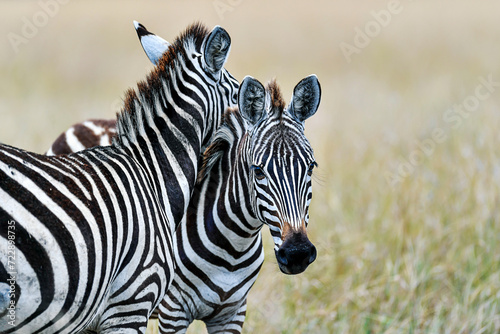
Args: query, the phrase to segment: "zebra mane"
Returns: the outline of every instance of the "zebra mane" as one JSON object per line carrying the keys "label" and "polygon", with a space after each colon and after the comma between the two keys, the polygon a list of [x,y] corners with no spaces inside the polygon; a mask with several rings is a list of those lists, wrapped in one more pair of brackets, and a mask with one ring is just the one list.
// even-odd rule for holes
{"label": "zebra mane", "polygon": [[214,135],[209,146],[208,146],[203,154],[203,156],[199,170],[197,182],[201,182],[206,176],[208,176],[212,168],[216,163],[231,146],[233,144],[246,132],[246,124],[237,106],[232,108],[227,108],[222,117],[222,121],[220,126]]}
{"label": "zebra mane", "polygon": [[154,115],[144,115],[144,111],[152,113],[156,109],[155,104],[159,103],[160,94],[165,88],[164,82],[169,80],[169,72],[174,70],[180,59],[188,59],[186,52],[186,48],[201,49],[204,39],[210,32],[208,28],[199,21],[187,27],[174,41],[159,60],[157,66],[147,75],[146,79],[137,83],[137,90],[130,88],[126,91],[122,110],[117,113],[117,133],[113,141],[122,144],[125,142],[137,142],[136,133],[144,129],[143,125],[147,116],[151,117]]}
{"label": "zebra mane", "polygon": [[[208,176],[212,168],[223,155],[236,141],[244,136],[248,130],[248,126],[238,108],[227,108],[222,119],[221,125],[212,139],[210,144],[204,152],[202,161],[198,176],[198,182],[201,182],[204,178]],[[270,117],[278,117],[282,121],[283,114],[285,113],[285,103],[282,96],[280,88],[277,84],[274,78],[266,86],[266,91],[270,98],[269,115],[261,120],[262,121]]]}
{"label": "zebra mane", "polygon": [[270,114],[278,116],[281,121],[285,108],[285,102],[282,97],[281,90],[277,83],[275,77],[271,81],[266,84],[266,90],[270,96]]}

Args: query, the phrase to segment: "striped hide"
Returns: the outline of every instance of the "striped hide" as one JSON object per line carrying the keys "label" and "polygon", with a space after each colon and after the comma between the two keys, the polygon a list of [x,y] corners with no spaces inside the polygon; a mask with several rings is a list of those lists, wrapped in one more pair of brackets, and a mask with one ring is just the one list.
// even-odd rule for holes
{"label": "striped hide", "polygon": [[224,121],[204,155],[203,166],[186,215],[176,232],[176,267],[173,285],[159,307],[160,333],[183,333],[194,319],[204,320],[209,333],[240,333],[245,319],[247,294],[255,281],[264,259],[260,230],[264,224],[269,227],[274,240],[275,253],[279,267],[284,274],[297,274],[302,272],[316,259],[316,249],[308,239],[306,229],[309,218],[309,207],[312,196],[311,179],[313,169],[316,165],[312,149],[304,134],[304,121],[315,113],[319,105],[321,90],[315,75],[303,79],[295,88],[291,103],[286,110],[279,88],[273,80],[266,89],[255,79],[247,76],[241,84],[239,95],[239,109],[230,109],[225,113]]}
{"label": "striped hide", "polygon": [[[235,104],[239,83],[223,68],[230,50],[230,37],[224,29],[216,26],[211,32],[200,23],[187,28],[158,58],[158,64],[144,81],[138,83],[137,89],[127,91],[123,110],[117,115],[117,131],[111,147],[97,147],[72,154],[53,157],[40,155],[6,145],[0,145],[0,284],[0,289],[13,282],[16,294],[9,302],[15,302],[15,324],[0,320],[0,333],[73,333],[77,332],[122,333],[144,333],[149,316],[157,306],[170,286],[174,276],[173,231],[184,215],[196,181],[202,145],[209,143],[225,109]],[[7,250],[15,246],[15,266],[8,262]],[[10,311],[0,302],[0,317],[5,317]],[[8,233],[11,224],[16,229],[13,243]],[[153,54],[162,48],[149,48]]]}
{"label": "striped hide", "polygon": [[[257,81],[251,78],[245,79],[240,90],[240,109],[227,109],[223,123],[205,153],[199,180],[194,190],[187,213],[176,232],[175,251],[177,266],[172,287],[167,293],[159,309],[160,333],[183,333],[194,319],[204,320],[210,333],[240,333],[245,319],[247,294],[257,278],[264,256],[260,231],[264,223],[268,225],[274,238],[277,260],[283,272],[293,275],[302,271],[315,259],[316,251],[308,240],[305,228],[309,219],[308,209],[311,198],[311,176],[315,163],[311,147],[304,135],[303,122],[317,110],[320,97],[320,87],[315,76],[310,76],[299,83],[295,88],[291,106],[286,110],[278,85],[273,81],[265,88]],[[260,108],[252,108],[253,103]]]}

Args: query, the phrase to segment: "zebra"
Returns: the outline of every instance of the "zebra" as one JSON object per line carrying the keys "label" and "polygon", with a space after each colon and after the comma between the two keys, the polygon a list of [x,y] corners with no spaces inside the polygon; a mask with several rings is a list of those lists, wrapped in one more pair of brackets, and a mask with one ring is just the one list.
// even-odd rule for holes
{"label": "zebra", "polygon": [[[67,130],[60,135],[51,146],[45,154],[51,156],[74,153],[89,148],[96,146],[110,146],[113,138],[116,133],[116,119],[90,119],[83,122],[74,124]],[[170,44],[166,40],[155,34],[147,30],[144,25],[134,20],[134,26],[143,49],[153,65],[157,65],[159,60]],[[233,85],[239,85],[238,81],[231,76],[228,78],[233,81]],[[237,96],[233,96],[231,101],[233,104]],[[201,147],[203,152],[207,142]],[[221,117],[216,117],[216,120],[221,119]]]}
{"label": "zebra", "polygon": [[225,113],[223,123],[205,152],[198,182],[191,199],[187,213],[176,232],[175,251],[177,266],[173,283],[159,307],[159,325],[161,333],[183,333],[194,319],[204,320],[209,333],[240,333],[245,319],[247,294],[257,278],[264,259],[264,255],[260,231],[264,224],[269,226],[274,242],[275,254],[279,268],[284,274],[297,274],[303,272],[316,258],[316,248],[308,239],[306,229],[309,218],[309,206],[312,197],[311,176],[316,163],[312,149],[304,134],[304,121],[315,113],[319,105],[321,93],[319,82],[314,74],[300,81],[294,89],[291,105],[286,109],[278,85],[272,80],[266,87],[251,77],[247,77],[241,82],[237,109],[230,109]]}
{"label": "zebra", "polygon": [[49,156],[53,156],[72,153],[96,146],[110,146],[112,143],[112,139],[116,133],[116,119],[90,119],[81,123],[77,123],[73,125],[59,136],[45,154]]}
{"label": "zebra", "polygon": [[[311,147],[304,134],[304,121],[315,113],[319,105],[321,90],[316,76],[312,75],[300,81],[295,88],[290,107],[286,110],[278,85],[272,80],[265,89],[260,82],[250,77],[243,79],[239,94],[239,109],[228,109],[224,115],[222,124],[204,154],[202,168],[187,211],[176,232],[174,250],[177,264],[173,283],[159,307],[159,327],[161,333],[183,333],[195,318],[206,322],[209,333],[224,332],[240,333],[245,319],[247,296],[257,277],[264,259],[260,230],[267,223],[274,239],[277,260],[281,271],[287,274],[296,274],[305,270],[316,258],[316,250],[307,237],[308,209],[311,199],[311,175],[316,164]],[[95,145],[100,144],[97,137]]]}
{"label": "zebra", "polygon": [[[231,46],[230,35],[218,25],[211,31],[199,22],[188,27],[165,51],[146,80],[138,83],[136,90],[127,90],[123,109],[117,115],[117,132],[111,146],[94,148],[73,154],[53,157],[40,155],[6,145],[0,145],[0,283],[14,283],[15,295],[9,302],[15,304],[15,322],[0,321],[0,333],[51,333],[100,332],[143,333],[149,316],[158,305],[173,280],[174,261],[172,240],[174,231],[186,211],[190,196],[196,181],[202,144],[208,143],[220,121],[222,113],[227,107],[236,105],[239,84],[224,68]],[[15,263],[7,262],[7,248],[15,243]],[[15,226],[15,241],[8,237],[8,227]],[[8,310],[0,309],[0,316],[6,317]]]}

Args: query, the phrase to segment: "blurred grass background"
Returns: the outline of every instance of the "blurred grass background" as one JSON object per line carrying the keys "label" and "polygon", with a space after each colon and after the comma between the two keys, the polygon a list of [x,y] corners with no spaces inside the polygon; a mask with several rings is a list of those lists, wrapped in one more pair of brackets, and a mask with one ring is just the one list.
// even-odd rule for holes
{"label": "blurred grass background", "polygon": [[[250,294],[245,333],[498,333],[500,329],[500,215],[499,211],[500,159],[500,86],[458,123],[444,120],[447,110],[473,96],[482,76],[500,83],[500,27],[498,23],[499,1],[399,1],[400,10],[348,63],[340,48],[341,43],[354,44],[357,27],[362,30],[375,19],[372,13],[388,9],[388,1],[209,1],[72,1],[60,6],[59,11],[15,52],[9,40],[9,32],[22,36],[23,25],[42,9],[37,1],[0,1],[0,142],[43,153],[62,130],[87,118],[113,118],[125,90],[141,80],[152,67],[141,49],[131,21],[135,19],[169,41],[194,20],[224,27],[232,37],[232,50],[226,67],[239,81],[248,73],[264,82],[275,76],[288,100],[297,81],[316,72],[324,90],[319,112],[305,124],[319,164],[315,177],[309,233],[318,250],[318,259],[300,276],[284,276],[277,268],[267,227],[263,229],[267,260]],[[431,139],[434,129],[441,129],[445,139],[435,145],[427,156],[418,145]],[[204,327],[197,322],[189,332],[198,333]],[[400,182],[391,183],[387,175],[400,175]],[[228,10],[221,14],[215,7],[225,5]],[[419,159],[408,168],[411,154]]]}

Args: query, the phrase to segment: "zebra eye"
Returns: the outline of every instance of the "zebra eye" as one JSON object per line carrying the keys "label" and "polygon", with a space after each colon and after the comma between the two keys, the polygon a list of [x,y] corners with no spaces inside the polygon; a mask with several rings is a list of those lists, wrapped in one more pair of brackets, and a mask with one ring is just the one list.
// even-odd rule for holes
{"label": "zebra eye", "polygon": [[255,177],[259,180],[261,180],[265,178],[265,175],[261,167],[261,166],[252,165],[251,168],[254,172]]}
{"label": "zebra eye", "polygon": [[308,172],[307,172],[309,176],[312,176],[313,170],[317,165],[317,164],[318,163],[314,162],[310,164],[309,167]]}

